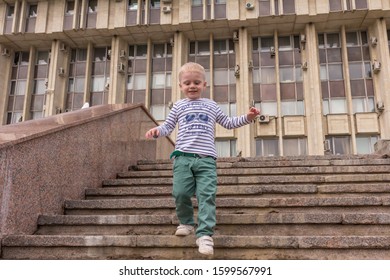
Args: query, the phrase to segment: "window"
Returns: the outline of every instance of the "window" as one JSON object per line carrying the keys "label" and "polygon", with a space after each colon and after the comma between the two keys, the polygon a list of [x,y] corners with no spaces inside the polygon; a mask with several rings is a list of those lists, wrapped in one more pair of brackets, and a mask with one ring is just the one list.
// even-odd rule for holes
{"label": "window", "polygon": [[388,41],[389,51],[390,53],[390,30],[387,30],[387,35]]}
{"label": "window", "polygon": [[75,11],[75,1],[66,1],[66,3],[64,19],[63,29],[65,30],[69,30],[73,29],[73,19]]}
{"label": "window", "polygon": [[283,0],[283,14],[295,14],[295,0]]}
{"label": "window", "polygon": [[210,42],[208,41],[192,41],[194,42],[190,42],[190,46],[188,60],[190,62],[196,62],[203,66],[205,68],[206,76],[207,87],[203,94],[203,97],[209,98],[210,96],[210,89],[209,91],[210,85]]}
{"label": "window", "polygon": [[110,75],[110,57],[109,55],[110,51],[110,47],[100,47],[93,50],[92,72],[91,79],[91,98],[89,102],[91,106],[95,105],[108,104],[108,95],[107,97],[109,87]]}
{"label": "window", "polygon": [[374,91],[372,76],[367,33],[363,30],[358,32],[350,32],[346,33],[347,49],[348,58],[352,100],[353,110],[354,113],[365,112],[375,112]]}
{"label": "window", "polygon": [[66,3],[66,7],[65,14],[68,15],[73,15],[75,10],[75,2],[73,1],[67,1]]}
{"label": "window", "polygon": [[29,52],[16,52],[14,56],[14,60],[12,66],[10,86],[8,94],[7,115],[7,124],[16,123],[22,121],[22,117],[24,108],[24,102],[27,89],[27,79],[29,60]]}
{"label": "window", "polygon": [[252,47],[253,51],[252,55],[253,61],[253,68],[252,72],[253,78],[253,90],[255,106],[261,110],[262,114],[267,114],[273,116],[277,116],[277,97],[276,74],[274,39],[273,37],[259,37],[257,38],[253,38],[252,43]]}
{"label": "window", "polygon": [[34,77],[34,85],[32,93],[31,102],[31,106],[30,111],[32,119],[38,119],[44,117],[44,110],[43,110],[45,102],[48,75],[49,51],[38,51],[36,55],[36,59]]}
{"label": "window", "polygon": [[367,4],[367,0],[355,0],[355,3],[356,9],[366,9],[368,8]]}
{"label": "window", "polygon": [[138,0],[129,0],[128,3],[128,10],[137,10],[138,8]]}
{"label": "window", "polygon": [[214,18],[217,19],[225,19],[226,17],[226,0],[214,0]]}
{"label": "window", "polygon": [[235,59],[234,44],[232,40],[213,40],[214,50],[213,58],[214,62],[214,68],[213,72],[214,78],[214,86],[213,84],[214,95],[213,99],[217,102],[222,109],[224,113],[230,116],[236,116],[236,88],[235,65]]}
{"label": "window", "polygon": [[196,21],[203,20],[203,5],[202,0],[192,0],[191,9],[191,17],[192,21]]}
{"label": "window", "polygon": [[256,156],[279,156],[279,141],[277,138],[273,138],[267,139],[269,138],[259,139],[256,139]]}
{"label": "window", "polygon": [[84,100],[84,95],[86,76],[85,78],[86,67],[87,53],[87,49],[72,49],[71,54],[69,68],[68,89],[67,96],[66,111],[70,111],[79,109],[83,106]]}
{"label": "window", "polygon": [[237,156],[236,147],[236,141],[235,139],[231,139],[229,140],[216,140],[215,144],[217,152],[217,156],[220,157],[232,157]]}
{"label": "window", "polygon": [[128,69],[127,71],[128,75],[127,82],[126,99],[125,97],[126,103],[141,103],[145,104],[145,99],[146,97],[145,93],[146,85],[146,79],[147,75],[146,70],[147,69],[146,60],[148,54],[147,51],[147,45],[130,45],[128,49]]}
{"label": "window", "polygon": [[86,28],[96,28],[97,13],[98,1],[96,0],[89,0],[88,3],[87,17],[86,24]]}
{"label": "window", "polygon": [[31,18],[33,17],[37,17],[37,5],[30,5],[29,8],[29,12],[28,16]]}
{"label": "window", "polygon": [[27,15],[25,31],[26,32],[32,33],[35,32],[36,19],[37,15],[37,5],[29,5],[28,8],[28,15]]}
{"label": "window", "polygon": [[326,137],[326,140],[328,140],[330,145],[331,153],[335,155],[351,154],[351,140],[350,136],[337,136],[333,137]]}
{"label": "window", "polygon": [[356,139],[357,153],[360,154],[371,154],[375,152],[374,146],[377,141],[378,141],[378,137],[376,136],[357,136]]}
{"label": "window", "polygon": [[95,13],[97,12],[98,0],[89,0],[88,5],[88,13]]}
{"label": "window", "polygon": [[160,22],[160,0],[151,0],[150,5],[149,13],[150,13],[149,19],[149,23],[152,24],[159,24]]}
{"label": "window", "polygon": [[306,138],[287,138],[283,139],[283,155],[286,156],[296,156],[307,155],[307,143]]}
{"label": "window", "polygon": [[330,11],[341,11],[342,9],[342,4],[341,0],[329,0]]}
{"label": "window", "polygon": [[136,25],[137,23],[137,16],[138,4],[138,0],[129,0],[128,3],[127,21],[127,25],[129,26]]}
{"label": "window", "polygon": [[269,0],[259,0],[259,15],[262,16],[266,16],[271,15],[271,1]]}
{"label": "window", "polygon": [[163,44],[153,44],[152,69],[152,74],[151,97],[151,113],[155,119],[160,120],[165,120],[168,115],[170,110],[169,105],[171,102],[171,89],[172,55],[172,46],[167,43]]}
{"label": "window", "polygon": [[341,11],[343,10],[348,11],[352,11],[355,9],[367,9],[367,0],[329,0],[330,11]]}
{"label": "window", "polygon": [[282,36],[278,38],[279,46],[279,67],[280,79],[281,109],[282,116],[287,115],[304,115],[303,86],[302,82],[301,59],[299,36]]}
{"label": "window", "polygon": [[323,103],[323,115],[331,114],[346,113],[347,109],[344,81],[342,63],[340,39],[338,33],[334,33],[330,34],[319,34],[318,37],[320,64],[320,69],[321,87]]}
{"label": "window", "polygon": [[4,33],[6,34],[10,34],[12,32],[12,28],[14,16],[14,12],[15,8],[14,5],[8,5],[7,3],[7,12],[5,22]]}

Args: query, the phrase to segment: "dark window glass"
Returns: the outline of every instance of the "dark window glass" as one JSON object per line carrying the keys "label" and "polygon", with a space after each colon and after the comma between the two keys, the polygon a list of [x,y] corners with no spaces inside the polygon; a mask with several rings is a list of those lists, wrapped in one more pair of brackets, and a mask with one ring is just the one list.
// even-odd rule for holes
{"label": "dark window glass", "polygon": [[284,14],[294,14],[295,12],[295,0],[283,0],[283,10]]}
{"label": "dark window glass", "polygon": [[329,0],[330,10],[331,11],[341,11],[342,9],[342,5],[340,0]]}

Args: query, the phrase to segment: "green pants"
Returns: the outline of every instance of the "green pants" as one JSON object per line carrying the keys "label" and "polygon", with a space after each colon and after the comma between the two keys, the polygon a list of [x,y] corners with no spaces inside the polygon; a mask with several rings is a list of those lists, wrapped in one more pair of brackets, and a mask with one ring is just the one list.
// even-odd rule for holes
{"label": "green pants", "polygon": [[212,157],[200,158],[189,157],[183,156],[175,157],[173,168],[173,196],[175,199],[177,216],[181,224],[190,225],[195,225],[194,218],[194,212],[191,198],[196,194],[198,205],[198,226],[196,232],[196,236],[198,237],[206,235],[211,236],[213,235],[216,222],[216,205],[215,201],[217,188],[217,181],[216,162]]}

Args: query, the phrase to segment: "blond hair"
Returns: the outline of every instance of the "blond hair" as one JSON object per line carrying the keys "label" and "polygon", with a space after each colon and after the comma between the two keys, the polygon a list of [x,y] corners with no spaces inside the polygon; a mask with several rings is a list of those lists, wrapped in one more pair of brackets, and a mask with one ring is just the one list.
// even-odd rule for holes
{"label": "blond hair", "polygon": [[179,80],[181,80],[181,77],[183,73],[188,72],[197,72],[201,74],[202,74],[204,81],[205,79],[205,70],[203,66],[197,63],[193,62],[188,62],[188,63],[183,64],[179,71]]}

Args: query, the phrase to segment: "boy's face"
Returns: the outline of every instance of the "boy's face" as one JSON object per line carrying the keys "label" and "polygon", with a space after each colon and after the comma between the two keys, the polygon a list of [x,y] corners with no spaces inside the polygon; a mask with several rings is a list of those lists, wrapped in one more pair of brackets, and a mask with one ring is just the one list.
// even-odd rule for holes
{"label": "boy's face", "polygon": [[206,82],[204,80],[202,73],[198,72],[189,71],[187,72],[182,73],[179,84],[180,88],[187,98],[191,99],[192,100],[198,99],[201,97],[201,93],[202,93],[206,86]]}

